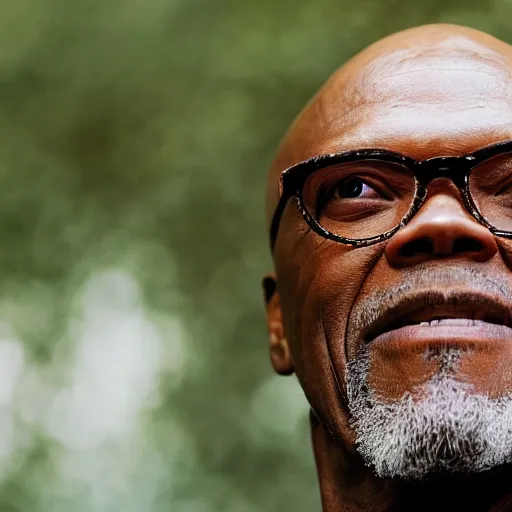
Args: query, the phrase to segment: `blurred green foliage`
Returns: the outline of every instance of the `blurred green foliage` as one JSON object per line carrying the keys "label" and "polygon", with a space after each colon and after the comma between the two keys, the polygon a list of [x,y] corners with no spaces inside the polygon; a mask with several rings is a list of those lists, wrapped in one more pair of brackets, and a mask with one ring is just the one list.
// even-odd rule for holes
{"label": "blurred green foliage", "polygon": [[268,360],[260,278],[271,267],[264,222],[265,173],[277,143],[295,114],[335,68],[369,43],[391,32],[427,22],[465,23],[511,41],[512,1],[450,0],[411,1],[403,0],[255,0],[0,0],[0,290],[0,509],[4,512],[152,511],[193,512],[310,512],[320,507],[307,423],[307,405],[295,380],[273,377]]}

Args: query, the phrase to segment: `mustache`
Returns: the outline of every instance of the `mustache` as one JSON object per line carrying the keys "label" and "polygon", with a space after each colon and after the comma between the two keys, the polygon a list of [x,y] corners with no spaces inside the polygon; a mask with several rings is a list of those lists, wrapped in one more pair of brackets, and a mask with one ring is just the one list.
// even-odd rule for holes
{"label": "mustache", "polygon": [[414,302],[419,305],[434,307],[441,304],[460,305],[470,303],[481,309],[492,309],[496,304],[510,318],[512,314],[512,276],[498,277],[492,276],[478,268],[454,265],[439,267],[431,267],[422,265],[409,270],[400,282],[389,287],[377,289],[354,304],[349,318],[347,333],[347,339],[349,343],[364,340],[373,329],[396,311]]}

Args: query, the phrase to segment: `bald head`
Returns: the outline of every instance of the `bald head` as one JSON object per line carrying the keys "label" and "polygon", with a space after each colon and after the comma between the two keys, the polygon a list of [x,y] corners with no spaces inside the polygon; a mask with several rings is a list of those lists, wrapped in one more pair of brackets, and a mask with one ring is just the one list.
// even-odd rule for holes
{"label": "bald head", "polygon": [[398,33],[381,40],[365,49],[337,71],[312,99],[294,122],[282,142],[269,174],[267,194],[267,221],[269,225],[279,197],[278,183],[281,172],[289,166],[316,155],[364,147],[376,147],[399,151],[415,158],[426,158],[434,146],[437,154],[453,155],[471,151],[489,142],[510,136],[512,124],[512,90],[510,86],[512,63],[512,46],[477,30],[453,25],[428,25]]}

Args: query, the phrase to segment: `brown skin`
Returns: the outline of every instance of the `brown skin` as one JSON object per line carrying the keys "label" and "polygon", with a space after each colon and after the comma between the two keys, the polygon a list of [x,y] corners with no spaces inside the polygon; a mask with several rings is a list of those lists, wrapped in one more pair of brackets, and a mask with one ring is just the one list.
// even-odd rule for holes
{"label": "brown skin", "polygon": [[[308,228],[293,200],[289,201],[282,217],[274,253],[275,272],[264,279],[270,338],[270,354],[273,367],[280,374],[296,373],[311,406],[312,437],[324,511],[457,510],[508,510],[505,503],[512,502],[512,474],[506,467],[471,476],[450,477],[446,475],[415,483],[377,478],[371,468],[366,467],[355,449],[355,435],[349,423],[345,384],[346,364],[363,341],[350,316],[354,308],[376,289],[391,289],[417,273],[439,271],[439,286],[453,293],[472,292],[471,282],[456,275],[459,268],[473,268],[512,290],[512,243],[494,236],[467,213],[454,185],[442,179],[430,183],[428,199],[411,222],[386,242],[358,249],[324,239]],[[285,168],[316,155],[359,148],[384,148],[418,159],[466,154],[493,143],[512,138],[512,47],[478,31],[456,26],[438,25],[415,28],[389,37],[367,48],[334,74],[294,122],[281,145],[268,177],[267,216],[269,223],[279,196],[278,177]],[[371,348],[370,385],[390,402],[428,379],[438,370],[436,361],[427,361],[412,345],[397,339]],[[485,339],[478,348],[463,337],[449,341],[464,351],[456,377],[494,398],[512,391],[512,345],[504,340],[492,343]],[[415,240],[428,239],[429,250],[414,250]],[[405,257],[402,250],[406,246],[413,248]],[[432,346],[447,341],[431,339]]]}

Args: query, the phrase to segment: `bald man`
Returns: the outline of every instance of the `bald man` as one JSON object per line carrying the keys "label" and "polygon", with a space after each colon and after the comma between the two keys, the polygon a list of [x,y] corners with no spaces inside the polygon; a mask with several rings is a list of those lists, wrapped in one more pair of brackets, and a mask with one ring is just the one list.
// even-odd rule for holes
{"label": "bald man", "polygon": [[342,511],[512,510],[512,47],[488,35],[464,27],[437,25],[416,28],[388,37],[367,48],[336,72],[297,117],[281,144],[268,178],[267,217],[275,272],[264,279],[272,366],[280,375],[296,374],[311,407],[312,437],[324,512]]}

